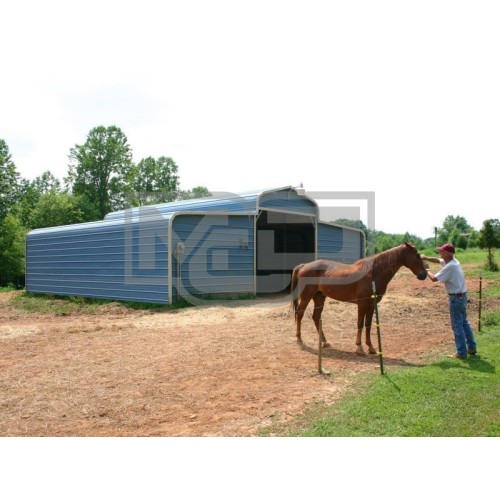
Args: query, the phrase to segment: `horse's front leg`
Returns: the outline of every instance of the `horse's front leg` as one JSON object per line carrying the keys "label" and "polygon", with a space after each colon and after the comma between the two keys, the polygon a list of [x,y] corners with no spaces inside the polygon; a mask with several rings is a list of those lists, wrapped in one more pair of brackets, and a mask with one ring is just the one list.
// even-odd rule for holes
{"label": "horse's front leg", "polygon": [[357,345],[356,353],[361,356],[365,355],[362,345],[362,333],[364,324],[365,316],[365,308],[358,303],[358,317],[357,326],[356,347]]}
{"label": "horse's front leg", "polygon": [[366,346],[367,344],[369,354],[377,354],[377,351],[373,346],[371,342],[371,330],[372,320],[374,312],[374,308],[370,307],[366,313],[365,322],[366,335],[365,340]]}

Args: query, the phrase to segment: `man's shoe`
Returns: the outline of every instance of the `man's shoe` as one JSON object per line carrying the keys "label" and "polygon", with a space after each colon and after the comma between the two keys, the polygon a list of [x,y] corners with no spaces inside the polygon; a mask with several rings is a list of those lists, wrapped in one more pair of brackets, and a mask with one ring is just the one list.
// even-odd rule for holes
{"label": "man's shoe", "polygon": [[457,353],[455,353],[447,356],[447,357],[452,358],[460,359],[465,360],[467,359],[467,355],[461,355]]}
{"label": "man's shoe", "polygon": [[473,349],[468,349],[468,354],[471,355],[475,355],[477,354],[477,350]]}

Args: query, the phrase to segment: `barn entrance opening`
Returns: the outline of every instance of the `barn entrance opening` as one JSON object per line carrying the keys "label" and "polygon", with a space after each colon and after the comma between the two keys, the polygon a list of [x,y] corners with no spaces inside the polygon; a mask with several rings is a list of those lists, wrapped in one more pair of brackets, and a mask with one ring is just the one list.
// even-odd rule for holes
{"label": "barn entrance opening", "polygon": [[316,221],[315,217],[265,210],[261,210],[257,219],[256,229],[257,249],[256,267],[257,293],[262,294],[280,293],[289,290],[291,272],[297,264],[311,261],[315,259],[316,243]]}

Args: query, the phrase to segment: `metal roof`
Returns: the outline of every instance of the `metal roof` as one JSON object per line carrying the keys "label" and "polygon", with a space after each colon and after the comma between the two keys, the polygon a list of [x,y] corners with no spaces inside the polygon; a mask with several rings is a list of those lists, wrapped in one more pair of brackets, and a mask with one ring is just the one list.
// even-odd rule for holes
{"label": "metal roof", "polygon": [[318,215],[319,211],[317,203],[311,198],[292,186],[286,186],[279,188],[253,191],[242,193],[216,192],[210,197],[179,201],[132,208],[109,213],[103,219],[107,221],[124,219],[136,216],[140,213],[141,217],[145,216],[187,211],[192,212],[209,212],[214,211],[258,214],[260,209],[273,210],[281,210],[293,212],[295,207],[298,212],[304,212],[305,208],[309,215]]}

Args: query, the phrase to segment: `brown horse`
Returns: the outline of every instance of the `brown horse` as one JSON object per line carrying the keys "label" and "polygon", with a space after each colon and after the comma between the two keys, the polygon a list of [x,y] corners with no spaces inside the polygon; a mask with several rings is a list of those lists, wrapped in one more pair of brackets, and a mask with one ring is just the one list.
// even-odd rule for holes
{"label": "brown horse", "polygon": [[322,330],[320,320],[326,297],[345,302],[357,303],[358,307],[357,335],[356,339],[357,351],[358,355],[364,355],[361,340],[363,325],[366,329],[366,344],[371,355],[377,352],[371,342],[370,333],[375,304],[373,297],[372,282],[376,284],[377,302],[381,300],[386,291],[388,283],[402,266],[409,268],[420,280],[424,280],[427,275],[423,262],[415,246],[406,242],[402,245],[388,250],[371,257],[359,260],[352,265],[348,265],[333,261],[323,260],[318,260],[305,264],[300,264],[293,269],[291,282],[292,302],[295,315],[297,342],[302,344],[301,333],[301,322],[308,304],[313,298],[314,304],[313,320],[325,348],[329,346]]}

